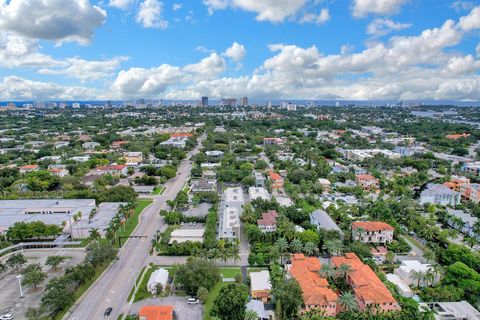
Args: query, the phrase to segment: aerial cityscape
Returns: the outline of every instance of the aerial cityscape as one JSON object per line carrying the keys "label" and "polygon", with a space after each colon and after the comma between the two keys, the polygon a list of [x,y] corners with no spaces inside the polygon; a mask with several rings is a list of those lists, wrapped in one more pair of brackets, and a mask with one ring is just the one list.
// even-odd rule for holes
{"label": "aerial cityscape", "polygon": [[471,0],[89,0],[0,0],[0,320],[460,320],[480,320],[480,2]]}

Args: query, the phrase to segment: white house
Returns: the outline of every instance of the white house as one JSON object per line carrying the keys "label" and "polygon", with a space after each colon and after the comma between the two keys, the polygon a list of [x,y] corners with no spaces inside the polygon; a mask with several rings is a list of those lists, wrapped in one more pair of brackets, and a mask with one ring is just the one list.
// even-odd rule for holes
{"label": "white house", "polygon": [[169,275],[168,271],[164,268],[160,268],[160,269],[154,271],[151,275],[148,281],[147,286],[147,290],[152,294],[156,294],[157,288],[157,287],[160,283],[164,289],[168,283]]}
{"label": "white house", "polygon": [[[396,269],[394,273],[400,277],[406,284],[411,285],[417,285],[418,281],[414,275],[418,273],[426,275],[432,267],[430,264],[423,264],[417,260],[407,260],[403,261],[399,268]],[[420,282],[420,286],[425,285],[421,280]]]}
{"label": "white house", "polygon": [[447,205],[454,206],[460,203],[460,199],[461,197],[459,192],[454,191],[443,185],[439,184],[433,184],[429,185],[427,189],[421,192],[419,203],[422,204],[429,203],[447,206]]}

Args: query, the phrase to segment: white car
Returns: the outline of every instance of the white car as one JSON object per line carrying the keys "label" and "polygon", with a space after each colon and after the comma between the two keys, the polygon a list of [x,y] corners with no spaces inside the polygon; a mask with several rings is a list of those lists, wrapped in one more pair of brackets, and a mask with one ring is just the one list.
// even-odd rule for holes
{"label": "white car", "polygon": [[1,316],[0,315],[0,320],[10,320],[14,319],[14,316],[11,314],[5,314]]}
{"label": "white car", "polygon": [[198,304],[200,303],[199,299],[193,298],[188,298],[187,300],[187,304]]}

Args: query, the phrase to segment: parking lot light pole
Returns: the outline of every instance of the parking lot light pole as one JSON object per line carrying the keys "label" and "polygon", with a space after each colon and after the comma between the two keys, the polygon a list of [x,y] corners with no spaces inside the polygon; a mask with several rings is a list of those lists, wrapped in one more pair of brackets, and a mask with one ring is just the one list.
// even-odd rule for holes
{"label": "parking lot light pole", "polygon": [[20,297],[22,298],[24,297],[22,288],[21,281],[22,275],[17,275],[16,277],[18,280],[20,292]]}

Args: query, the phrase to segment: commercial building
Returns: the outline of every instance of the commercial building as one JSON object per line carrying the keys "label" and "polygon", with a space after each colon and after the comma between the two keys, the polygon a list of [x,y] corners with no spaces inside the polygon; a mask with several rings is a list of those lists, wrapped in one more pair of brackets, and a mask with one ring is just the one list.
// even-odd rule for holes
{"label": "commercial building", "polygon": [[177,243],[181,243],[189,241],[192,242],[203,242],[203,238],[205,230],[205,228],[197,228],[193,229],[177,229],[172,231],[171,236],[169,241],[169,245],[175,242]]}
{"label": "commercial building", "polygon": [[350,266],[351,270],[347,275],[347,283],[352,287],[360,312],[368,308],[372,308],[373,312],[384,312],[401,310],[401,307],[383,283],[369,266],[365,264],[357,257],[355,253],[346,253],[346,256],[336,256],[331,259],[332,264],[337,268],[344,264]]}
{"label": "commercial building", "polygon": [[383,222],[375,221],[357,221],[352,223],[352,235],[353,239],[357,241],[361,241],[365,243],[388,243],[392,241],[394,233],[394,228],[388,224]]}

